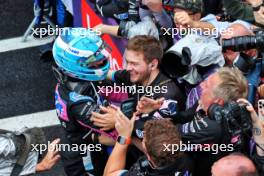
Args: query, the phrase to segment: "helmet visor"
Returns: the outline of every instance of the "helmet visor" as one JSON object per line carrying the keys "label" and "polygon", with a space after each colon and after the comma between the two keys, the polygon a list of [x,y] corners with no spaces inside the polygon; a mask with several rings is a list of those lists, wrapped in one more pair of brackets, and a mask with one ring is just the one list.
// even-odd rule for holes
{"label": "helmet visor", "polygon": [[88,57],[83,57],[79,60],[82,62],[82,65],[88,67],[88,68],[96,66],[96,67],[101,65],[103,64],[104,66],[105,60],[106,60],[110,58],[111,48],[107,45],[105,44],[107,43],[103,43],[97,51],[92,55]]}

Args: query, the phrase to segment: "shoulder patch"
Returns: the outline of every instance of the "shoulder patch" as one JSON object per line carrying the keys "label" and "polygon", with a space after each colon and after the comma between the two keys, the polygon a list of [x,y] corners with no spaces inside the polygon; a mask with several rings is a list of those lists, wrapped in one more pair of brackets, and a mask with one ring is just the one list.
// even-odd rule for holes
{"label": "shoulder patch", "polygon": [[136,134],[139,138],[143,138],[144,136],[144,134],[142,130],[136,129]]}
{"label": "shoulder patch", "polygon": [[74,102],[80,101],[83,100],[87,100],[94,101],[91,97],[82,95],[75,92],[70,92],[69,95],[70,100]]}

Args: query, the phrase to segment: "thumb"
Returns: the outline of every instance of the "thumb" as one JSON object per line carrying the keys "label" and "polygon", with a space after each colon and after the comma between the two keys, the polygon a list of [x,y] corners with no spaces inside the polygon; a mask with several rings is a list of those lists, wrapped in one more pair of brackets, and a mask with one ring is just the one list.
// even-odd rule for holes
{"label": "thumb", "polygon": [[158,98],[158,103],[160,104],[164,104],[163,103],[165,100],[165,98],[163,97],[159,99]]}
{"label": "thumb", "polygon": [[58,138],[54,140],[50,143],[50,146],[54,146],[60,143],[61,139],[59,138]]}
{"label": "thumb", "polygon": [[131,119],[130,120],[131,124],[134,126],[134,124],[137,117],[135,112],[134,114],[133,112],[133,115]]}
{"label": "thumb", "polygon": [[109,110],[105,107],[104,106],[100,106],[100,110],[103,112],[108,112]]}

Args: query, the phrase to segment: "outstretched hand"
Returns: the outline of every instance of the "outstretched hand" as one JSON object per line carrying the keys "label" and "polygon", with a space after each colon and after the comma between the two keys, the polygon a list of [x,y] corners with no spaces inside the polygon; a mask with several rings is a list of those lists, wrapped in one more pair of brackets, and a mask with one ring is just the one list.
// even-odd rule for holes
{"label": "outstretched hand", "polygon": [[131,136],[134,126],[134,123],[136,119],[136,114],[134,113],[132,118],[130,119],[123,114],[119,108],[117,110],[116,117],[115,115],[116,120],[115,127],[117,131],[120,136],[129,137]]}
{"label": "outstretched hand", "polygon": [[164,98],[160,98],[156,100],[150,98],[144,97],[142,97],[138,103],[136,109],[137,110],[136,115],[143,114],[141,113],[147,114],[160,108],[162,105],[165,99]]}
{"label": "outstretched hand", "polygon": [[91,120],[95,126],[100,127],[100,130],[104,130],[105,131],[110,130],[115,128],[115,119],[116,109],[111,106],[105,107],[101,106],[100,109],[100,113],[94,112],[92,112],[92,115]]}
{"label": "outstretched hand", "polygon": [[[240,99],[236,102],[247,104],[246,108],[247,108],[251,115],[252,125],[253,126],[252,131],[253,137],[255,142],[261,146],[263,149],[264,147],[264,125],[263,121],[259,118],[252,105],[245,99]],[[258,153],[264,156],[264,151],[261,151],[258,149],[260,152]]]}
{"label": "outstretched hand", "polygon": [[57,153],[60,152],[56,149],[59,149],[55,146],[58,145],[60,141],[59,137],[58,139],[53,140],[48,146],[48,151],[47,153],[40,163],[37,164],[36,169],[37,172],[45,171],[49,170],[57,163],[60,158],[60,155]]}

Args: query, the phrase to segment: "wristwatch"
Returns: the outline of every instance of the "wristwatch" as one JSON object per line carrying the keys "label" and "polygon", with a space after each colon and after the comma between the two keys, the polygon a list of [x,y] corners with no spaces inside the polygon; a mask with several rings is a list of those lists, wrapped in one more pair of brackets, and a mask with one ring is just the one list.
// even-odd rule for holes
{"label": "wristwatch", "polygon": [[123,145],[127,145],[131,144],[131,138],[129,137],[127,138],[122,136],[118,136],[117,141],[119,144]]}
{"label": "wristwatch", "polygon": [[253,11],[257,12],[255,11],[259,11],[262,6],[264,6],[264,2],[261,3],[261,4],[255,7],[254,8],[252,5]]}

